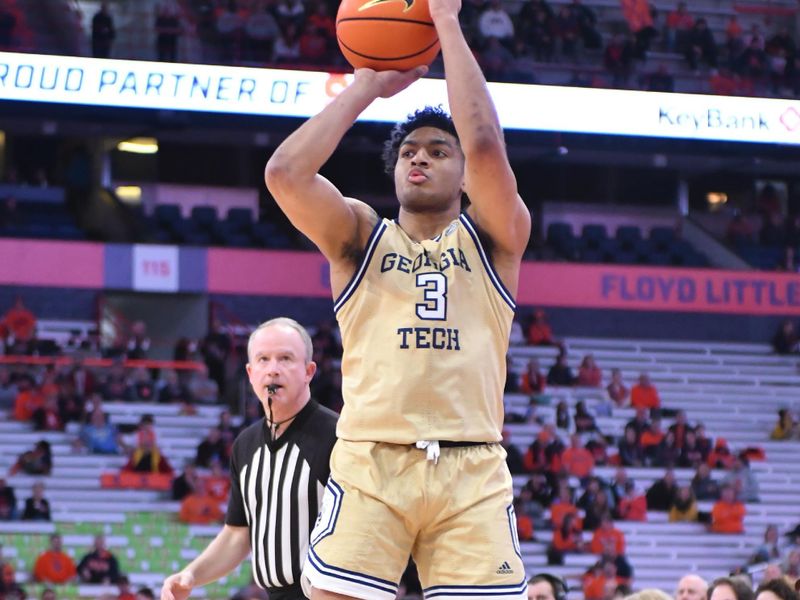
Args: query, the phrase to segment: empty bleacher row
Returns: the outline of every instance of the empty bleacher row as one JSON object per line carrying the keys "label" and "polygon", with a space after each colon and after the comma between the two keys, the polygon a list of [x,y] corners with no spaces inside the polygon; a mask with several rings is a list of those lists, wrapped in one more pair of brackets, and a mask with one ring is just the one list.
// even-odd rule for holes
{"label": "empty bleacher row", "polygon": [[569,223],[563,222],[552,222],[547,229],[547,244],[554,249],[559,257],[567,260],[594,263],[639,264],[700,267],[708,265],[708,260],[689,243],[676,235],[674,229],[666,227],[653,227],[645,238],[640,227],[629,225],[620,226],[612,236],[603,224],[587,224],[583,226],[580,235],[576,235]]}

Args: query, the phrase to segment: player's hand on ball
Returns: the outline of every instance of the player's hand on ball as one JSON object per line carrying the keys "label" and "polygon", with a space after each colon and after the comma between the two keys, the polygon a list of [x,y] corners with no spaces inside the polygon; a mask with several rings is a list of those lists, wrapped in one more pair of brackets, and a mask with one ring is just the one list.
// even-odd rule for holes
{"label": "player's hand on ball", "polygon": [[355,75],[356,81],[364,81],[375,87],[377,96],[383,98],[388,98],[398,93],[428,73],[428,67],[423,65],[407,71],[396,71],[392,70],[384,71],[376,71],[367,68],[355,69]]}
{"label": "player's hand on ball", "polygon": [[194,586],[195,582],[193,575],[185,571],[181,571],[168,577],[164,582],[161,593],[161,600],[186,600],[189,596]]}

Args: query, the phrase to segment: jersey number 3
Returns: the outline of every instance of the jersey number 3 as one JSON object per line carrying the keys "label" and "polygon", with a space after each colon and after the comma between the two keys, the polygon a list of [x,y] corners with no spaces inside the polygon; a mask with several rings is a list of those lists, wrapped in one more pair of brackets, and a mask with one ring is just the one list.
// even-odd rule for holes
{"label": "jersey number 3", "polygon": [[419,318],[425,320],[446,320],[447,312],[447,279],[442,273],[436,272],[417,273],[416,280],[416,286],[423,289],[423,302],[416,304],[416,313]]}

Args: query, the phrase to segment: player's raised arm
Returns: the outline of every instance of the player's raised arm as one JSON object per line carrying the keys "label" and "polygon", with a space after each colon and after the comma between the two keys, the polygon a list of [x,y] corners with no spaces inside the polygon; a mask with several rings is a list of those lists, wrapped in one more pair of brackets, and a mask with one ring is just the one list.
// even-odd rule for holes
{"label": "player's raised arm", "polygon": [[[482,72],[462,33],[458,19],[461,0],[429,0],[429,8],[441,43],[450,110],[465,157],[465,190],[472,203],[470,212],[480,228],[491,237],[496,254],[518,261],[527,245],[530,233],[530,214],[517,192],[516,180],[508,161],[502,130]],[[516,281],[510,286],[516,289]]]}
{"label": "player's raised arm", "polygon": [[387,71],[379,73],[368,69],[357,69],[354,82],[346,88],[318,114],[307,121],[280,144],[266,165],[265,180],[269,190],[294,226],[311,239],[331,262],[340,260],[345,250],[359,237],[361,220],[366,213],[363,206],[356,201],[344,198],[340,191],[319,173],[359,114],[377,98],[392,96],[426,73],[426,66],[407,72]]}

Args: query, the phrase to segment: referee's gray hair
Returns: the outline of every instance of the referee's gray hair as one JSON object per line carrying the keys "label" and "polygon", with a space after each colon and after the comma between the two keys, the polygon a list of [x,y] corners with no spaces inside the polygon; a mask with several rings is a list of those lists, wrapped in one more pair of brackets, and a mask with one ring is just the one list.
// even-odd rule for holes
{"label": "referee's gray hair", "polygon": [[286,317],[277,317],[264,322],[257,326],[250,335],[247,343],[248,360],[250,360],[251,351],[253,339],[258,332],[271,326],[280,325],[291,328],[298,332],[304,344],[306,352],[305,359],[307,363],[311,363],[313,356],[313,349],[311,337],[306,329],[299,323],[293,319]]}

